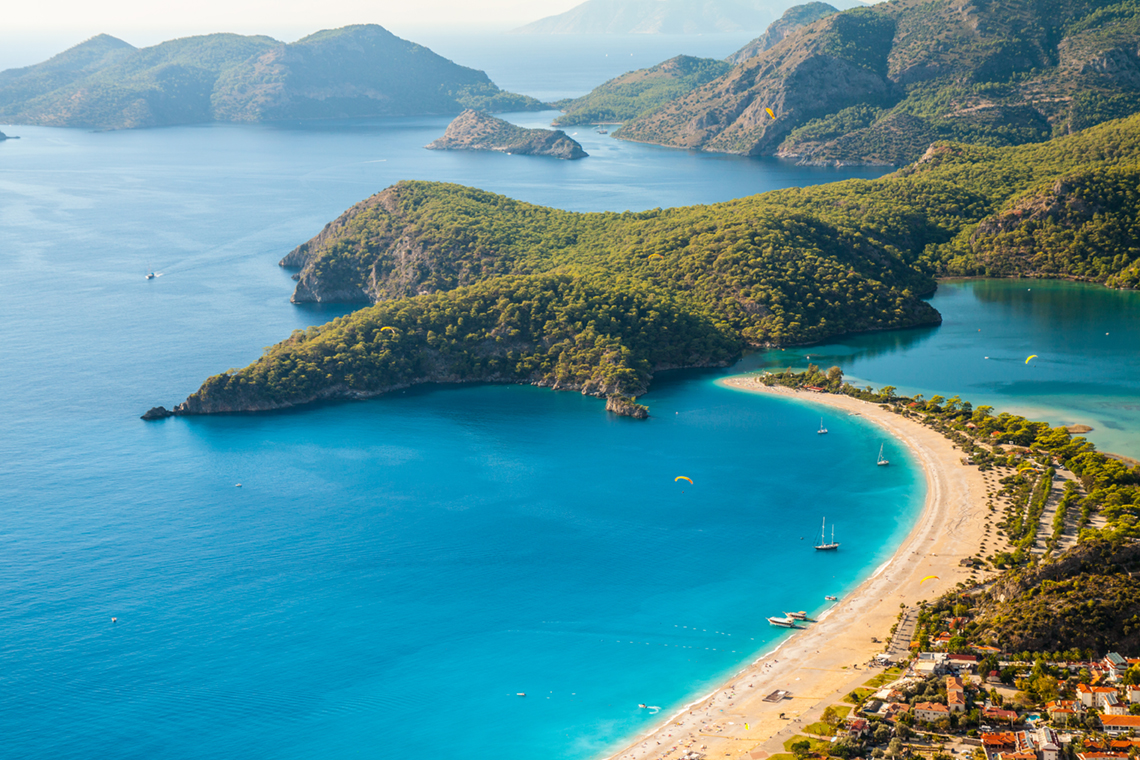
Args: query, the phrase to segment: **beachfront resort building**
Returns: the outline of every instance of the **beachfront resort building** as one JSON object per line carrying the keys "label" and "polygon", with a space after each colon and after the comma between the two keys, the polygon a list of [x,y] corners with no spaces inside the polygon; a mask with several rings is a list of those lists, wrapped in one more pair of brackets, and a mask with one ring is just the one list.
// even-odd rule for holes
{"label": "beachfront resort building", "polygon": [[1103,730],[1108,735],[1115,736],[1140,731],[1140,716],[1126,715],[1102,715],[1100,719]]}

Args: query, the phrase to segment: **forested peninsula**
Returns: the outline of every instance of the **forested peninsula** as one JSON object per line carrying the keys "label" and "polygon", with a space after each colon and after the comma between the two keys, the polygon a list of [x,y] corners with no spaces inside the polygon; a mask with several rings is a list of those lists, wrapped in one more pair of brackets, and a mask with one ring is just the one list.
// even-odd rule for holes
{"label": "forested peninsula", "polygon": [[539,110],[545,106],[535,99],[502,91],[483,72],[460,66],[422,46],[402,39],[376,25],[359,25],[318,32],[288,45],[268,37],[215,34],[177,39],[140,49],[109,35],[98,35],[40,64],[0,72],[0,121],[19,124],[115,129],[222,121],[240,122],[460,113],[465,107],[491,111]]}
{"label": "forested peninsula", "polygon": [[1042,144],[1000,149],[938,142],[918,162],[886,177],[783,190],[715,205],[627,213],[574,213],[528,204],[476,189],[436,183],[404,181],[356,205],[280,262],[300,269],[294,301],[374,303],[326,325],[296,332],[248,367],[211,377],[175,411],[186,414],[277,409],[324,399],[362,398],[424,382],[518,382],[575,390],[633,403],[660,369],[726,364],[748,346],[807,344],[854,332],[938,324],[941,316],[920,297],[935,290],[935,275],[1016,275],[1080,278],[1123,288],[1140,285],[1140,122],[1137,115]]}
{"label": "forested peninsula", "polygon": [[1040,142],[1140,111],[1140,0],[1108,4],[1094,0],[993,0],[987,3],[952,0],[894,0],[830,14],[822,4],[792,8],[761,38],[730,58],[733,69],[629,120],[615,137],[689,149],[753,155],[777,155],[815,164],[854,163],[902,165],[917,159],[934,140],[951,140],[996,147]]}

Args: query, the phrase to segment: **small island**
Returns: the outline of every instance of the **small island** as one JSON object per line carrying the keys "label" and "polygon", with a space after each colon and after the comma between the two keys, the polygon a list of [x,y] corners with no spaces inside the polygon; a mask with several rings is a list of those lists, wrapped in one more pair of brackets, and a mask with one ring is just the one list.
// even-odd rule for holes
{"label": "small island", "polygon": [[466,109],[450,123],[443,136],[424,147],[433,150],[475,150],[504,152],[510,154],[551,156],[556,158],[570,160],[583,158],[588,155],[579,144],[560,130],[534,129],[523,128],[476,110]]}

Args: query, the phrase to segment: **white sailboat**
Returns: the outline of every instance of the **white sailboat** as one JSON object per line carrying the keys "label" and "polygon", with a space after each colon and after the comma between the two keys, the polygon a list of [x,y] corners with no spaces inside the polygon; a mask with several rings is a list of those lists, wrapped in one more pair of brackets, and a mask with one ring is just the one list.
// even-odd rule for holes
{"label": "white sailboat", "polygon": [[877,464],[879,466],[889,466],[889,461],[883,455],[883,445],[881,445],[880,451],[878,455]]}
{"label": "white sailboat", "polygon": [[823,423],[823,419],[821,416],[820,423],[820,427],[816,434],[827,434],[828,430],[824,427]]}
{"label": "white sailboat", "polygon": [[830,543],[826,539],[825,528],[826,518],[823,518],[823,523],[821,527],[821,536],[820,543],[814,546],[815,549],[819,551],[824,551],[837,550],[840,544],[834,541],[834,525]]}

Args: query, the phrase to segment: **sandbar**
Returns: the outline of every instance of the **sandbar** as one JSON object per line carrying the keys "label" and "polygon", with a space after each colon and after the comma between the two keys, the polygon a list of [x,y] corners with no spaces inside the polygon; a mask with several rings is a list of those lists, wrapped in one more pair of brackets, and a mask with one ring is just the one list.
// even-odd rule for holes
{"label": "sandbar", "polygon": [[[718,381],[723,385],[747,392],[763,393],[820,405],[868,419],[907,446],[923,467],[927,491],[923,509],[913,528],[890,559],[818,621],[793,634],[775,651],[756,660],[707,697],[688,706],[612,756],[609,760],[651,760],[680,757],[694,750],[708,758],[761,758],[783,751],[783,742],[818,719],[827,705],[842,704],[842,698],[882,671],[866,664],[882,650],[903,605],[912,609],[921,600],[932,600],[970,578],[970,569],[959,562],[979,551],[989,514],[986,504],[987,483],[992,488],[998,476],[963,464],[963,453],[937,431],[874,405],[848,396],[763,386],[754,376],[743,375]],[[779,688],[792,694],[778,703],[765,702],[763,698]],[[940,580],[918,581],[929,575],[938,575]],[[757,610],[757,616],[773,613]]]}

